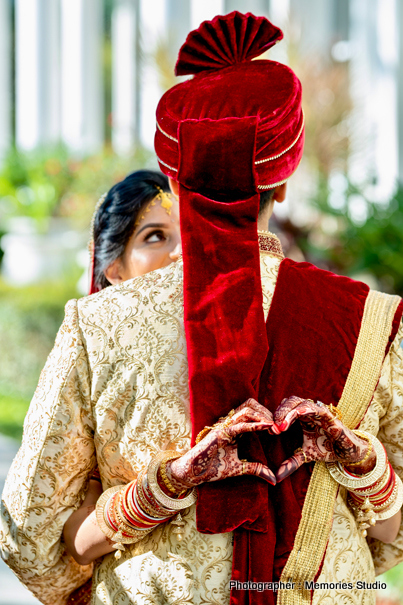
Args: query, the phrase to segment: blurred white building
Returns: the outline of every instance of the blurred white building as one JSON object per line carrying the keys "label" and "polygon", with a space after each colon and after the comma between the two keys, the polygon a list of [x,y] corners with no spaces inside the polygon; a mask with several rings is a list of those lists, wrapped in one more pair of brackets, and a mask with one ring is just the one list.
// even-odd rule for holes
{"label": "blurred white building", "polygon": [[[403,61],[399,61],[399,25],[403,20],[401,4],[394,0],[247,0],[0,0],[0,155],[4,153],[13,141],[24,150],[62,141],[75,153],[82,155],[98,151],[104,143],[107,120],[111,122],[111,141],[118,154],[130,153],[137,144],[152,148],[155,123],[155,108],[162,91],[155,55],[159,44],[166,44],[172,61],[190,29],[196,27],[202,20],[237,9],[265,15],[287,30],[288,17],[301,28],[301,51],[319,53],[324,58],[350,62],[352,93],[357,108],[354,117],[354,138],[351,177],[360,179],[364,174],[377,177],[380,191],[387,195],[393,187],[399,174],[403,181],[403,158],[397,151],[403,148],[403,104],[397,102],[403,94]],[[105,115],[104,48],[106,14],[110,15],[112,88],[110,117]],[[286,41],[272,52],[277,60],[286,60]]]}

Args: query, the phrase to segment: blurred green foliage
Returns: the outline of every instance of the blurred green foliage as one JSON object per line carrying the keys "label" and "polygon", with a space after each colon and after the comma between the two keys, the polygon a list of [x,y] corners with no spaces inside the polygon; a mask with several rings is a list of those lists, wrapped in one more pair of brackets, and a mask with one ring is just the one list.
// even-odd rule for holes
{"label": "blurred green foliage", "polygon": [[[20,216],[27,216],[35,220],[38,231],[46,232],[50,217],[67,217],[79,229],[88,229],[95,205],[100,196],[129,173],[141,167],[156,167],[156,161],[150,152],[140,149],[130,156],[120,158],[107,147],[99,154],[85,158],[72,157],[63,147],[26,153],[11,149],[0,171],[0,236],[7,232],[10,219]],[[76,285],[82,271],[73,265],[65,277],[65,281],[38,284],[27,287],[11,287],[0,281],[0,342],[8,344],[3,347],[0,368],[0,432],[19,438],[22,432],[22,422],[42,369],[53,344],[56,333],[62,321],[65,302],[71,298],[77,297]]]}
{"label": "blurred green foliage", "polygon": [[[385,600],[379,598],[380,604],[397,605],[403,603],[403,562],[376,578],[379,581],[386,582],[388,588],[384,591],[378,591],[379,596],[385,597]],[[391,600],[387,601],[388,596]]]}
{"label": "blurred green foliage", "polygon": [[329,180],[322,179],[319,183],[316,195],[312,201],[314,206],[319,212],[316,223],[301,237],[299,244],[309,258],[318,263],[328,265],[330,269],[338,273],[353,276],[363,274],[370,274],[376,279],[380,289],[384,291],[403,295],[403,188],[398,188],[388,203],[380,203],[373,201],[360,190],[346,180],[346,188],[336,200],[329,186]]}
{"label": "blurred green foliage", "polygon": [[44,283],[21,288],[10,287],[0,281],[0,341],[3,342],[0,369],[0,432],[19,439],[22,433],[22,423],[46,359],[53,345],[56,334],[63,320],[65,303],[70,299],[78,296],[76,289],[77,275],[73,273],[68,281]]}
{"label": "blurred green foliage", "polygon": [[39,230],[46,231],[49,217],[56,216],[68,217],[80,228],[89,224],[95,204],[100,196],[117,182],[121,180],[129,173],[139,168],[156,167],[156,162],[151,153],[140,148],[131,156],[124,157],[118,156],[107,146],[97,155],[84,158],[73,157],[61,146],[53,149],[39,150],[27,153],[11,149],[4,161],[0,173],[0,223],[5,230],[8,219],[18,216],[27,216],[35,219]]}
{"label": "blurred green foliage", "polygon": [[29,400],[9,395],[4,395],[0,393],[0,433],[11,437],[19,441],[21,440],[24,420],[29,406]]}
{"label": "blurred green foliage", "polygon": [[37,151],[33,153],[22,153],[13,148],[9,152],[4,162],[0,175],[0,209],[1,217],[5,219],[15,216],[28,216],[35,219],[42,228],[46,226],[45,222],[48,217],[53,215],[63,197],[70,188],[74,177],[74,173],[67,152],[61,148],[49,152]]}

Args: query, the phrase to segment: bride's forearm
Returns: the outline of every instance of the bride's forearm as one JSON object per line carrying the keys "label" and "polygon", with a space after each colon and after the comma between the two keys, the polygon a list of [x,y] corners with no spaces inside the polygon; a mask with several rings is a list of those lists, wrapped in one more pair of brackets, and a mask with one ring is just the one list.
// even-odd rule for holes
{"label": "bride's forearm", "polygon": [[380,541],[385,543],[389,543],[393,542],[396,538],[400,527],[401,521],[401,511],[399,510],[394,516],[382,521],[378,521],[375,526],[368,528],[367,533],[368,537],[376,538]]}
{"label": "bride's forearm", "polygon": [[102,491],[101,483],[91,480],[88,492],[81,507],[72,514],[65,524],[63,534],[67,552],[81,565],[85,565],[89,564],[99,557],[114,551],[111,541],[106,537],[97,524],[95,513],[95,508],[96,502]]}
{"label": "bride's forearm", "polygon": [[90,514],[84,518],[75,532],[70,535],[70,540],[64,531],[66,546],[67,550],[80,565],[88,565],[96,559],[115,550],[111,542],[103,533],[99,528],[96,521],[94,509]]}

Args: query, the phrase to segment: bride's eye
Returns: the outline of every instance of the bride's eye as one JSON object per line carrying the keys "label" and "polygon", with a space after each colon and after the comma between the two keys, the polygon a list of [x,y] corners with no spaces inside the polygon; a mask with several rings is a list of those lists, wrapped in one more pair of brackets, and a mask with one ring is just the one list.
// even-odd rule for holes
{"label": "bride's eye", "polygon": [[162,241],[165,239],[164,233],[160,230],[155,230],[157,231],[153,231],[146,235],[145,240],[148,243],[154,243]]}

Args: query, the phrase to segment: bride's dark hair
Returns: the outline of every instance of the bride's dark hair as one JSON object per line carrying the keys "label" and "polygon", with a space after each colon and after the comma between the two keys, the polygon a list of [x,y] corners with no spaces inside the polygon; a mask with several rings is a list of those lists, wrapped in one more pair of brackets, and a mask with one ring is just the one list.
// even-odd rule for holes
{"label": "bride's dark hair", "polygon": [[93,243],[94,247],[93,258],[94,264],[91,288],[92,293],[111,285],[104,275],[104,271],[113,261],[122,256],[129,240],[135,228],[135,224],[139,214],[144,205],[148,204],[158,194],[159,190],[170,192],[168,178],[160,172],[149,170],[140,170],[130,174],[122,181],[113,186],[108,192],[105,199],[97,210],[93,223]]}

